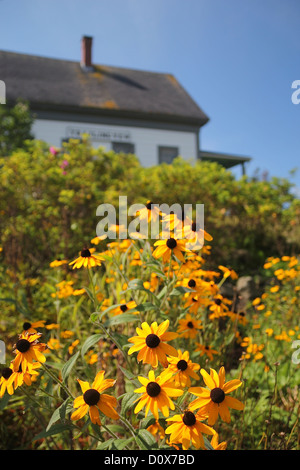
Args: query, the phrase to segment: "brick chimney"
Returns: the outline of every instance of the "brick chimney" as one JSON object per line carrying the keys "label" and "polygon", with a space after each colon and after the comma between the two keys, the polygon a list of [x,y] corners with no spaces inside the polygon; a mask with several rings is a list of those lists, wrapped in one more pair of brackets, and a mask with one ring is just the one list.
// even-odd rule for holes
{"label": "brick chimney", "polygon": [[92,44],[93,38],[88,36],[83,36],[81,42],[81,66],[84,71],[89,71],[93,70],[92,59]]}

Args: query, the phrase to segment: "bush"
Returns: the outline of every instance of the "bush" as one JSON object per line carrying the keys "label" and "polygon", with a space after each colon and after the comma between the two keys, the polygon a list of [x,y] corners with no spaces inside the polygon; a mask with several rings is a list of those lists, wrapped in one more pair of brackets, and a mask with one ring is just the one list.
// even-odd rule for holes
{"label": "bush", "polygon": [[28,276],[34,275],[47,263],[56,258],[69,258],[73,253],[74,247],[88,242],[91,234],[95,233],[97,222],[96,209],[99,204],[106,202],[118,206],[120,194],[128,196],[128,205],[138,202],[143,204],[148,200],[157,203],[204,204],[205,210],[205,227],[218,241],[212,260],[239,269],[239,274],[255,272],[267,256],[288,254],[293,255],[299,251],[300,202],[291,192],[292,186],[286,179],[274,178],[269,181],[256,181],[246,177],[237,180],[231,173],[215,163],[196,162],[195,166],[178,157],[171,166],[164,164],[148,168],[142,168],[134,155],[124,155],[93,148],[86,139],[82,142],[72,141],[56,152],[46,146],[43,142],[33,141],[27,144],[27,148],[13,152],[10,157],[0,160],[0,210],[1,216],[0,229],[4,258],[9,266],[17,266],[25,263]]}

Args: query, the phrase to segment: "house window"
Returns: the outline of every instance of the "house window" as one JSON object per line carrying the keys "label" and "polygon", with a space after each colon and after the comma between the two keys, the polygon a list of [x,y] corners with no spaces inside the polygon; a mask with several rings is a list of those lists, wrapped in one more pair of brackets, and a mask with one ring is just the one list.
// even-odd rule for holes
{"label": "house window", "polygon": [[117,153],[132,154],[134,154],[134,144],[126,142],[112,142],[112,150]]}
{"label": "house window", "polygon": [[171,147],[159,146],[158,149],[158,157],[159,163],[166,163],[171,164],[174,159],[179,155],[179,151],[178,147]]}

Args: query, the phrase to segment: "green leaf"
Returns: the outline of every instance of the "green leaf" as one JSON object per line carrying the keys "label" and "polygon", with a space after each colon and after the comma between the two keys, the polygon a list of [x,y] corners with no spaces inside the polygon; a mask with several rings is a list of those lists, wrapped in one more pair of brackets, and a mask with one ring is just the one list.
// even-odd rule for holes
{"label": "green leaf", "polygon": [[134,440],[134,437],[130,437],[132,438],[122,439],[117,439],[113,441],[113,443],[112,448],[117,450],[121,450]]}
{"label": "green leaf", "polygon": [[150,302],[145,302],[145,303],[137,305],[136,310],[140,311],[141,312],[147,311],[151,309],[155,309],[155,310],[159,311],[159,307]]}
{"label": "green leaf", "polygon": [[138,399],[138,395],[136,393],[132,392],[129,392],[125,394],[122,400],[121,409],[121,414],[124,416],[127,411],[132,408],[135,403]]}
{"label": "green leaf", "polygon": [[203,436],[205,447],[207,450],[215,450],[210,443],[207,438]]}
{"label": "green leaf", "polygon": [[97,446],[97,450],[104,450],[109,449],[112,445],[115,439],[113,438],[111,438],[109,439]]}
{"label": "green leaf", "polygon": [[141,385],[137,379],[135,375],[134,375],[130,372],[119,365],[119,367],[122,372],[125,376],[126,377],[137,387],[141,386]]}
{"label": "green leaf", "polygon": [[153,435],[148,431],[144,429],[140,429],[137,434],[136,437],[136,441],[139,446],[142,450],[150,450],[156,448],[157,448],[157,443]]}
{"label": "green leaf", "polygon": [[65,381],[69,375],[76,362],[77,359],[80,353],[80,351],[77,351],[64,365],[62,368],[61,372],[62,376],[62,380]]}
{"label": "green leaf", "polygon": [[131,322],[140,321],[140,317],[137,315],[132,314],[128,313],[129,311],[123,314],[115,316],[110,318],[106,321],[104,326],[107,327],[119,324],[127,323]]}
{"label": "green leaf", "polygon": [[190,293],[195,291],[183,286],[177,286],[177,287],[173,289],[169,295],[172,296],[176,296],[184,294],[188,292]]}
{"label": "green leaf", "polygon": [[65,431],[69,430],[74,427],[73,426],[69,424],[64,424],[58,423],[60,424],[55,424],[50,428],[47,430],[45,430],[40,433],[33,438],[34,442],[36,440],[42,439],[56,434],[59,434]]}
{"label": "green leaf", "polygon": [[100,340],[103,336],[103,334],[94,334],[87,338],[83,345],[81,349],[81,357],[83,358],[85,354],[88,350],[91,347]]}
{"label": "green leaf", "polygon": [[69,396],[54,412],[51,417],[47,426],[46,431],[49,431],[54,424],[55,423],[59,420],[63,421],[64,420],[67,413],[67,412],[71,411],[72,407],[73,406],[69,403],[70,399]]}

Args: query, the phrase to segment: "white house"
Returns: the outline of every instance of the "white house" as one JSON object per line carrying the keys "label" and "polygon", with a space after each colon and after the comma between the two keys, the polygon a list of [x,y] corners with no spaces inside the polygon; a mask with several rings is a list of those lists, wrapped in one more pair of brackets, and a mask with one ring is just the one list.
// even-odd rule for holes
{"label": "white house", "polygon": [[73,138],[79,138],[84,133],[88,133],[94,146],[100,146],[119,152],[136,154],[143,166],[150,166],[164,162],[171,163],[174,158],[179,155],[188,160],[204,159],[215,160],[227,167],[245,163],[249,158],[232,156],[201,151],[199,147],[199,130],[210,120],[207,116],[178,82],[173,75],[93,64],[92,58],[92,38],[85,35],[82,39],[81,62],[61,60],[11,52],[0,51],[0,79],[6,84],[6,100],[8,105],[15,103],[20,98],[27,100],[35,117],[32,131],[35,138],[43,140],[53,146],[60,147],[63,141]]}

